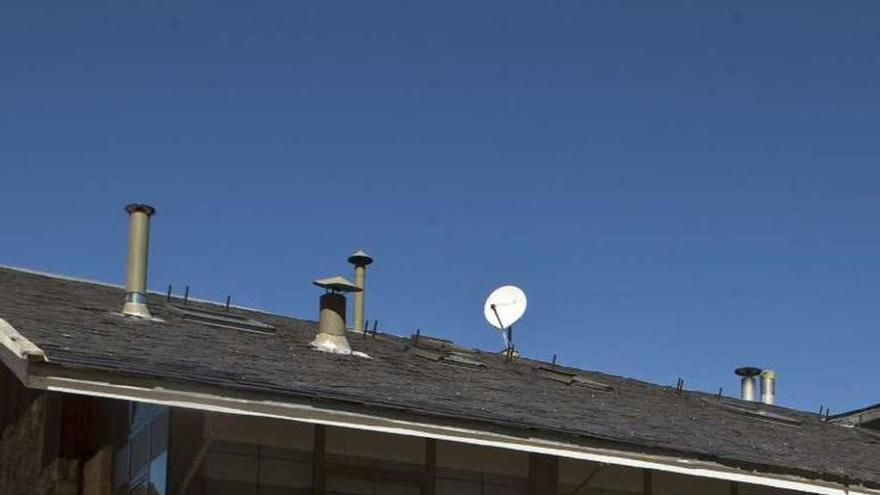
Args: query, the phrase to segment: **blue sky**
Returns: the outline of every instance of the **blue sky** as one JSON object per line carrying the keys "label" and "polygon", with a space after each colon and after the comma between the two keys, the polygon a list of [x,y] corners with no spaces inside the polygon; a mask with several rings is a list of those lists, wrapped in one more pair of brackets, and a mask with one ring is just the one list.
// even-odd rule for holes
{"label": "blue sky", "polygon": [[815,411],[823,403],[835,412],[879,402],[877,349],[880,318],[880,207],[877,191],[880,180],[880,34],[877,2],[713,2],[504,2],[210,2],[2,2],[0,21],[0,263],[122,283],[126,237],[125,202],[155,204],[149,285],[156,290],[191,285],[192,296],[233,302],[304,317],[316,318],[318,290],[309,281],[338,273],[350,276],[346,255],[362,247],[377,259],[369,273],[367,316],[392,333],[424,332],[485,349],[501,348],[501,340],[482,319],[482,301],[494,286],[514,282],[528,291],[530,308],[515,333],[524,354],[671,385],[681,376],[689,388],[736,393],[735,366],[754,365],[778,370],[780,403]]}

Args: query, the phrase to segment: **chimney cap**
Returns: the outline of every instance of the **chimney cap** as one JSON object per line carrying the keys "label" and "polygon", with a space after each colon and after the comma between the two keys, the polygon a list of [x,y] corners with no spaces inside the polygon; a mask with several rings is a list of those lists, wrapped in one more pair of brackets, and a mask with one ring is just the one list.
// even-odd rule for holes
{"label": "chimney cap", "polygon": [[340,292],[360,292],[362,289],[340,275],[328,278],[320,279],[313,281],[313,284],[331,291]]}
{"label": "chimney cap", "polygon": [[354,253],[348,258],[348,262],[356,266],[367,266],[373,263],[373,258],[369,256],[364,250],[359,250]]}
{"label": "chimney cap", "polygon": [[740,367],[735,370],[735,374],[742,377],[751,377],[758,376],[763,371],[759,368],[755,367]]}
{"label": "chimney cap", "polygon": [[130,214],[136,212],[143,212],[149,216],[153,215],[156,211],[154,207],[146,204],[132,203],[125,206],[125,211]]}

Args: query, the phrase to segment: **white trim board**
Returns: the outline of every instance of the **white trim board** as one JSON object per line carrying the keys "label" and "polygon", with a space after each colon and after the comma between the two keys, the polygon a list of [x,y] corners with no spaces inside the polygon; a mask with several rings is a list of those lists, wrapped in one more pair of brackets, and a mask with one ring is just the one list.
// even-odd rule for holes
{"label": "white trim board", "polygon": [[22,383],[26,383],[27,379],[27,367],[29,362],[36,361],[47,361],[44,352],[22,335],[9,323],[0,317],[0,363],[5,364],[10,370]]}

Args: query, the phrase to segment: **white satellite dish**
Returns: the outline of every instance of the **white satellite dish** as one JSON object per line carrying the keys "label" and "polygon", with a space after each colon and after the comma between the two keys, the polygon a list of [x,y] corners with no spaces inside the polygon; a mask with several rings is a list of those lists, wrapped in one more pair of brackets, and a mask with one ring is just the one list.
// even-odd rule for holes
{"label": "white satellite dish", "polygon": [[495,289],[486,300],[484,307],[484,315],[489,324],[501,331],[506,347],[505,353],[507,362],[512,361],[515,352],[513,344],[512,326],[524,315],[527,304],[527,299],[525,294],[519,287],[508,285]]}
{"label": "white satellite dish", "polygon": [[505,330],[509,328],[519,320],[525,312],[527,304],[527,299],[525,294],[520,288],[510,285],[506,285],[496,289],[490,294],[485,303],[484,310],[484,315],[489,324],[500,330]]}

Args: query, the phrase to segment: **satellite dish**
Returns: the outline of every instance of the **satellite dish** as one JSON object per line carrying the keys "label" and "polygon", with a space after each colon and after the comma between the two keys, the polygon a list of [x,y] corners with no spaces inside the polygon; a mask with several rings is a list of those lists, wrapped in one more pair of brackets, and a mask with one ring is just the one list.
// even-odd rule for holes
{"label": "satellite dish", "polygon": [[490,325],[501,331],[506,347],[505,353],[507,362],[512,361],[515,351],[513,344],[512,326],[524,315],[527,304],[527,300],[524,292],[516,286],[509,285],[496,288],[486,300],[484,307],[484,315]]}
{"label": "satellite dish", "polygon": [[527,299],[525,294],[520,288],[510,285],[506,285],[496,289],[490,294],[485,303],[484,310],[484,315],[489,324],[499,330],[505,330],[509,328],[519,320],[525,312],[527,304]]}

